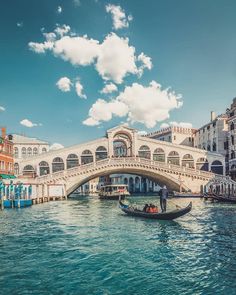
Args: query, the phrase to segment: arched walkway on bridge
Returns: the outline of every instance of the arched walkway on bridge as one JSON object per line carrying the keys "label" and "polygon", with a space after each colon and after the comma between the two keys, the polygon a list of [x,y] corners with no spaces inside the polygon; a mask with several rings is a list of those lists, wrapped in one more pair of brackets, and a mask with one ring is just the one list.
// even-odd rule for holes
{"label": "arched walkway on bridge", "polygon": [[180,160],[179,153],[175,151],[171,151],[168,155],[167,160],[168,164],[177,165],[179,166],[180,164]]}
{"label": "arched walkway on bridge", "polygon": [[52,166],[52,173],[58,172],[64,170],[64,168],[65,168],[63,159],[59,157],[57,157],[53,159]]}

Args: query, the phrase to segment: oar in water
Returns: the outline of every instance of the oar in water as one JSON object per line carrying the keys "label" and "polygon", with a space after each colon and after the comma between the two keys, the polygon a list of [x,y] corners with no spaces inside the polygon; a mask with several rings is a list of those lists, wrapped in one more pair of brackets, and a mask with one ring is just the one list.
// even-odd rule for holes
{"label": "oar in water", "polygon": [[[176,206],[177,208],[182,209],[184,209],[182,207],[174,203],[173,201],[169,200],[167,201],[169,202]],[[198,221],[203,221],[189,212],[188,214],[194,218]]]}

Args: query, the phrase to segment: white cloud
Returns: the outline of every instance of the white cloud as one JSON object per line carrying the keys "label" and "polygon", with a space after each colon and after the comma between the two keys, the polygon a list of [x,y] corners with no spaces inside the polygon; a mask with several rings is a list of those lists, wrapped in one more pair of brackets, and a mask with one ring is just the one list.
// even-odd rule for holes
{"label": "white cloud", "polygon": [[171,121],[173,122],[166,123],[162,123],[160,126],[161,129],[167,128],[173,126],[185,128],[193,128],[192,123],[184,122],[179,122]]}
{"label": "white cloud", "polygon": [[18,26],[19,28],[23,27],[23,22],[17,22],[16,26],[17,24],[17,28]]}
{"label": "white cloud", "polygon": [[137,59],[140,63],[141,61],[141,65],[138,70],[140,76],[142,76],[144,69],[146,68],[150,70],[151,70],[152,66],[152,62],[150,57],[146,55],[142,52],[138,57]]}
{"label": "white cloud", "polygon": [[117,86],[114,84],[113,83],[109,83],[108,85],[107,83],[101,91],[102,94],[106,94],[111,93],[117,91]]}
{"label": "white cloud", "polygon": [[119,84],[122,83],[124,77],[129,73],[133,73],[133,74],[137,73],[137,68],[135,62],[135,49],[133,46],[129,46],[129,38],[122,38],[118,36],[114,33],[108,35],[100,46],[100,49],[97,60],[96,68],[99,73],[103,79],[108,80],[112,80]]}
{"label": "white cloud", "polygon": [[83,93],[83,85],[81,83],[79,78],[77,78],[77,80],[75,84],[75,87],[77,95],[82,98],[86,99],[88,97],[84,94]]}
{"label": "white cloud", "polygon": [[167,123],[163,123],[160,125],[160,129],[170,128],[169,127],[171,126]]}
{"label": "white cloud", "polygon": [[55,30],[53,31],[60,37],[62,37],[70,32],[71,29],[69,25],[65,25],[65,24],[61,26],[60,27],[57,23],[57,26]]}
{"label": "white cloud", "polygon": [[24,120],[20,121],[20,124],[26,127],[30,128],[38,126],[42,126],[42,124],[41,123],[37,124],[38,123],[33,123],[33,122],[27,119],[22,119]]}
{"label": "white cloud", "polygon": [[[29,42],[29,48],[37,53],[43,53],[47,50],[51,51],[56,56],[60,57],[66,61],[68,61],[75,66],[85,66],[95,64],[96,69],[100,75],[105,80],[111,80],[119,84],[122,83],[124,78],[129,74],[133,74],[141,76],[145,68],[150,69],[152,68],[151,58],[142,53],[137,57],[135,54],[135,48],[129,45],[129,39],[120,37],[113,33],[107,35],[102,43],[97,40],[89,39],[87,35],[80,37],[71,35],[69,26],[64,25],[60,27],[59,26],[51,33],[43,33],[46,40],[44,43]],[[142,64],[137,68],[136,62]],[[54,39],[56,35],[58,39]]]}
{"label": "white cloud", "polygon": [[56,150],[64,148],[64,146],[62,144],[58,143],[54,143],[48,148],[51,150]]}
{"label": "white cloud", "polygon": [[124,103],[117,100],[112,100],[108,102],[102,99],[98,99],[92,106],[89,111],[89,118],[84,121],[83,120],[83,124],[91,126],[99,125],[101,121],[109,121],[112,119],[113,115],[115,116],[122,117],[128,114],[128,108]]}
{"label": "white cloud", "polygon": [[6,107],[0,106],[0,107],[0,112],[7,110],[4,108]]}
{"label": "white cloud", "polygon": [[133,19],[133,18],[130,14],[127,18],[124,10],[119,6],[114,5],[110,4],[109,4],[105,6],[107,14],[108,13],[111,13],[112,18],[113,22],[113,28],[117,30],[120,29],[125,28],[129,26],[129,21],[132,21]]}
{"label": "white cloud", "polygon": [[65,77],[63,77],[59,79],[56,84],[59,89],[63,92],[69,92],[71,89],[72,83],[69,78]]}
{"label": "white cloud", "polygon": [[63,7],[59,6],[57,8],[57,13],[60,14],[62,13],[62,8]]}
{"label": "white cloud", "polygon": [[42,43],[33,42],[29,42],[29,46],[30,50],[31,50],[37,53],[45,53],[47,49],[48,50],[51,50],[53,47],[54,43],[50,41],[46,41]]}
{"label": "white cloud", "polygon": [[65,60],[71,62],[72,65],[80,65],[84,66],[93,63],[98,54],[99,47],[98,43],[100,43],[97,41],[92,39],[88,39],[87,36],[79,37],[75,37],[65,36],[58,40],[56,41],[54,47],[53,51],[56,56],[59,56]]}
{"label": "white cloud", "polygon": [[170,125],[173,126],[181,127],[186,128],[192,128],[192,126],[193,128],[192,123],[184,122],[170,122]]}
{"label": "white cloud", "polygon": [[130,86],[127,86],[124,91],[117,96],[115,100],[109,102],[99,99],[93,104],[89,112],[89,118],[94,119],[97,123],[103,121],[107,121],[111,120],[113,115],[121,117],[127,116],[128,121],[132,123],[136,122],[143,123],[147,128],[151,128],[155,126],[159,122],[165,120],[169,117],[169,112],[174,109],[182,107],[182,101],[180,101],[181,96],[176,94],[168,89],[161,90],[161,86],[157,82],[153,81],[146,87],[138,83],[134,83]]}

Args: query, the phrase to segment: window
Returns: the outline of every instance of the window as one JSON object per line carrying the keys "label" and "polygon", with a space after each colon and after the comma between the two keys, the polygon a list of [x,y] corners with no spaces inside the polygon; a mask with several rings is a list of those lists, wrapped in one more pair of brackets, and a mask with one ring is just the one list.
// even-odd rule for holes
{"label": "window", "polygon": [[14,150],[14,157],[17,158],[19,157],[19,151],[17,147],[15,147]]}
{"label": "window", "polygon": [[38,153],[38,149],[35,147],[33,150],[33,155],[37,155]]}

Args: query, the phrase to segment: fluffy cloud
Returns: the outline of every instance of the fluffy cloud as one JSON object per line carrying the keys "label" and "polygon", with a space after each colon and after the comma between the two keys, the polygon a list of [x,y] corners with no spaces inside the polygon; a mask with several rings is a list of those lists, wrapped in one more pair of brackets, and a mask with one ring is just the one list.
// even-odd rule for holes
{"label": "fluffy cloud", "polygon": [[57,25],[56,30],[55,28],[54,32],[61,37],[65,35],[70,32],[71,29],[69,25],[65,25],[65,24],[61,26]]}
{"label": "fluffy cloud", "polygon": [[[161,85],[154,81],[153,81],[146,87],[138,83],[134,83],[130,86],[127,86],[124,91],[117,96],[115,100],[109,102],[99,99],[94,103],[89,112],[89,118],[92,118],[97,124],[102,121],[107,121],[111,120],[112,116],[115,115],[122,117],[127,115],[127,119],[132,123],[136,122],[143,123],[147,128],[151,128],[155,126],[159,122],[165,120],[169,117],[169,112],[174,109],[182,107],[182,101],[180,101],[181,96],[176,94],[168,89],[161,90]],[[86,124],[86,120],[82,123]]]}
{"label": "fluffy cloud", "polygon": [[125,12],[120,6],[118,6],[110,4],[109,4],[105,6],[107,14],[108,13],[111,13],[112,18],[113,22],[113,28],[117,30],[120,29],[125,28],[129,26],[129,21],[132,21],[132,17],[130,14],[127,18]]}
{"label": "fluffy cloud", "polygon": [[54,143],[48,148],[51,150],[56,150],[64,148],[64,146],[62,144],[58,143]]}
{"label": "fluffy cloud", "polygon": [[142,76],[144,69],[146,68],[150,70],[151,70],[152,66],[152,63],[151,58],[146,55],[142,52],[138,57],[137,59],[140,63],[141,61],[141,65],[138,70],[139,75]]}
{"label": "fluffy cloud", "polygon": [[162,123],[160,126],[161,129],[167,128],[171,126],[174,126],[186,128],[193,128],[192,123],[184,122],[177,122],[173,121],[169,123]]}
{"label": "fluffy cloud", "polygon": [[42,124],[41,123],[37,124],[38,123],[33,123],[33,122],[27,119],[22,119],[24,120],[20,121],[20,124],[26,127],[30,128],[38,126],[42,126]]}
{"label": "fluffy cloud", "polygon": [[85,66],[90,64],[93,63],[98,54],[99,48],[98,41],[92,39],[88,39],[87,36],[79,37],[64,36],[64,37],[56,41],[54,45],[53,51],[56,56],[59,56],[65,60],[70,62],[73,65],[78,65]]}
{"label": "fluffy cloud", "polygon": [[4,108],[6,107],[0,106],[0,107],[0,112],[7,110]]}
{"label": "fluffy cloud", "polygon": [[53,47],[54,43],[50,41],[46,41],[42,43],[33,42],[29,42],[29,46],[30,50],[31,50],[37,53],[44,53],[48,50],[51,50]]}
{"label": "fluffy cloud", "polygon": [[111,83],[108,84],[107,83],[101,91],[101,93],[106,94],[111,93],[117,91],[117,86],[115,84]]}
{"label": "fluffy cloud", "polygon": [[86,99],[88,97],[84,94],[83,93],[83,86],[80,81],[78,77],[77,80],[75,84],[75,87],[77,95],[82,98]]}
{"label": "fluffy cloud", "polygon": [[[42,33],[47,40],[41,43],[33,42],[29,42],[29,48],[37,53],[43,53],[47,50],[52,52],[54,55],[59,57],[75,66],[85,66],[95,64],[96,69],[100,75],[105,80],[111,80],[119,84],[123,82],[124,77],[129,74],[135,74],[141,76],[145,68],[150,70],[152,66],[151,58],[142,53],[137,57],[135,54],[135,48],[129,45],[129,39],[120,37],[114,33],[108,34],[102,42],[89,38],[85,34],[83,37],[71,35],[69,26],[63,25],[55,29],[54,32],[48,33]],[[136,62],[141,65],[137,67]]]}
{"label": "fluffy cloud", "polygon": [[62,8],[63,7],[59,6],[57,8],[57,13],[60,14],[62,13]]}
{"label": "fluffy cloud", "polygon": [[99,73],[103,79],[108,80],[112,80],[119,84],[122,83],[123,79],[129,72],[134,74],[138,72],[135,62],[135,49],[133,46],[129,46],[129,38],[122,38],[118,36],[114,33],[108,35],[100,46],[100,48],[97,60],[96,68]]}
{"label": "fluffy cloud", "polygon": [[56,84],[59,89],[63,92],[69,92],[71,89],[72,83],[69,78],[65,77],[63,77],[59,79]]}
{"label": "fluffy cloud", "polygon": [[128,108],[124,103],[117,100],[112,100],[108,102],[102,99],[98,99],[92,106],[90,110],[89,111],[89,118],[84,121],[83,120],[83,124],[91,126],[99,125],[101,121],[108,121],[112,119],[113,115],[115,116],[122,117],[128,114]]}

